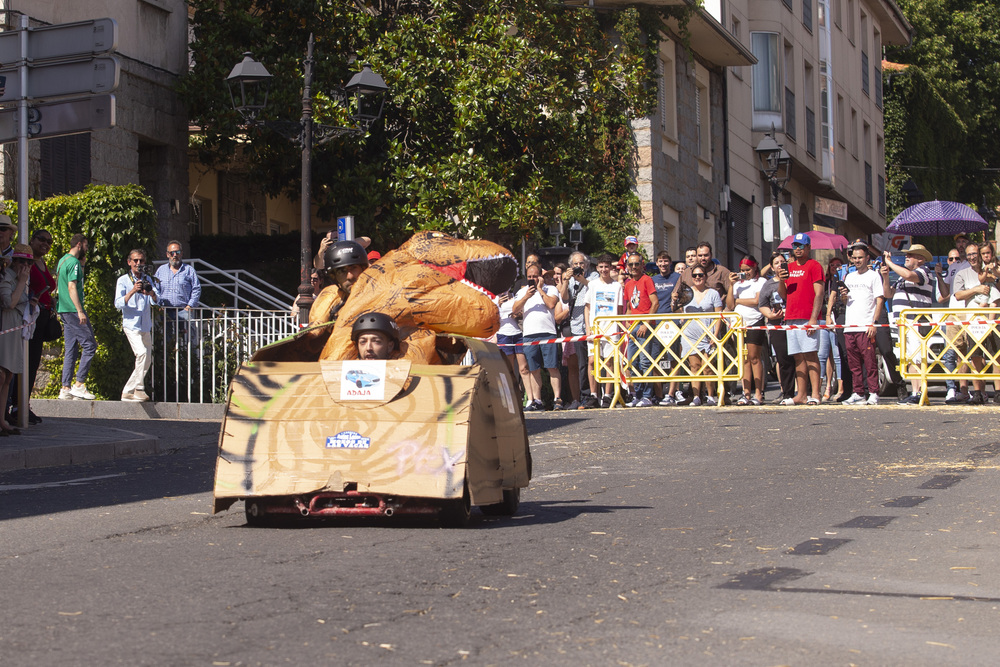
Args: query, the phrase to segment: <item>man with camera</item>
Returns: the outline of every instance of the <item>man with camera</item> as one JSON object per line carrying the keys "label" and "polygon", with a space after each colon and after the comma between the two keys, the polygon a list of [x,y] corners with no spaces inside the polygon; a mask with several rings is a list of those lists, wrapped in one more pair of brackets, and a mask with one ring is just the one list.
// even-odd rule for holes
{"label": "man with camera", "polygon": [[[570,265],[569,278],[564,272],[564,280],[558,287],[560,291],[560,298],[567,303],[570,312],[569,321],[569,335],[580,336],[586,335],[585,307],[588,297],[588,286],[590,281],[587,275],[589,260],[585,254],[577,251],[570,255],[569,260]],[[570,373],[570,382],[575,374],[579,388],[571,387],[573,394],[580,396],[577,407],[593,408],[598,406],[596,381],[593,375],[593,366],[588,361],[590,346],[587,341],[579,341],[571,344],[576,352],[571,358],[575,357],[577,373]]]}
{"label": "man with camera", "polygon": [[515,296],[512,311],[513,315],[522,315],[522,323],[524,350],[529,372],[527,391],[532,402],[524,409],[528,411],[543,411],[541,368],[545,368],[549,374],[555,400],[554,409],[558,410],[562,409],[561,390],[561,376],[559,370],[558,344],[552,343],[533,345],[526,344],[556,337],[555,310],[559,303],[558,292],[554,286],[546,285],[542,276],[542,268],[537,264],[530,264],[526,270],[527,285],[519,290]]}
{"label": "man with camera", "polygon": [[159,300],[159,280],[151,276],[147,269],[145,252],[140,249],[133,249],[129,254],[128,265],[130,270],[118,279],[116,286],[115,307],[122,312],[124,333],[136,357],[134,368],[122,391],[121,401],[148,401],[149,397],[144,390],[144,378],[151,365],[152,359],[152,326],[151,305]]}

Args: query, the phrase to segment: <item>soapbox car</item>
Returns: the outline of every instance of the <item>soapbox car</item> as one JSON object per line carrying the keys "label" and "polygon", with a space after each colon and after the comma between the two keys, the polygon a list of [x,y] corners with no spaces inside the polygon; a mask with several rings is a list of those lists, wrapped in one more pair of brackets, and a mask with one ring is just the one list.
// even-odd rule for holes
{"label": "soapbox car", "polygon": [[[494,344],[472,339],[463,340],[475,360],[471,365],[416,365],[405,359],[384,361],[268,361],[282,356],[280,346],[295,344],[295,336],[258,351],[250,362],[242,366],[231,384],[220,435],[214,490],[214,513],[225,510],[242,498],[248,525],[261,526],[296,517],[323,517],[417,515],[438,517],[443,525],[464,526],[474,505],[487,514],[510,515],[517,511],[521,491],[531,478],[531,461],[518,386],[502,353]],[[368,378],[358,387],[362,374]]]}

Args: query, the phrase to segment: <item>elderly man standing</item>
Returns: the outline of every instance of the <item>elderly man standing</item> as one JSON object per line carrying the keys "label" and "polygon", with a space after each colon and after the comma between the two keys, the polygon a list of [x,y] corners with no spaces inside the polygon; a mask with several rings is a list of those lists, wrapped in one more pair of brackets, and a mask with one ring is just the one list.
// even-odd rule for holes
{"label": "elderly man standing", "polygon": [[121,401],[148,401],[149,397],[144,390],[144,378],[152,363],[152,322],[151,307],[158,299],[158,286],[145,275],[146,255],[142,249],[133,249],[129,254],[129,271],[117,280],[114,306],[123,313],[123,330],[136,358],[134,368],[122,391]]}
{"label": "elderly man standing", "polygon": [[[954,296],[967,308],[988,307],[1000,298],[1000,294],[992,284],[982,282],[981,278],[985,276],[982,248],[974,244],[968,244],[964,254],[970,266],[957,272],[953,282]],[[967,336],[962,342],[971,350],[968,354],[973,366],[978,372],[985,367],[983,356],[984,350],[991,351],[992,342],[989,336],[978,344]],[[980,406],[986,402],[985,383],[980,380],[973,380],[974,385],[967,403]],[[985,244],[990,259],[992,259],[992,247]],[[959,348],[963,353],[966,349]]]}
{"label": "elderly man standing", "polygon": [[[570,277],[559,284],[560,298],[568,304],[570,321],[570,332],[572,336],[582,336],[587,334],[585,315],[585,308],[588,296],[588,286],[590,282],[588,277],[589,261],[585,254],[577,251],[569,256],[569,271]],[[569,376],[570,383],[576,378],[579,387],[571,387],[572,394],[578,397],[576,408],[595,408],[598,404],[596,382],[593,375],[593,367],[588,361],[590,346],[586,340],[572,343],[576,354],[569,358],[576,360],[576,375],[572,371]]]}
{"label": "elderly man standing", "polygon": [[[167,246],[166,255],[168,262],[157,269],[155,277],[159,282],[160,295],[158,304],[167,309],[168,320],[190,320],[192,309],[198,307],[201,294],[201,287],[196,271],[188,264],[183,264],[183,254],[180,242],[172,239]],[[171,333],[172,327],[168,326],[168,339]]]}
{"label": "elderly man standing", "polygon": [[[884,251],[882,272],[884,296],[890,306],[892,328],[898,327],[898,313],[905,308],[930,308],[934,301],[934,283],[931,272],[924,265],[932,259],[931,253],[921,244],[912,244],[905,252],[904,266],[900,266],[892,262],[892,254]],[[906,328],[905,333],[907,358],[900,361],[908,364],[911,372],[916,372],[916,365],[921,363],[921,335],[912,328]],[[915,379],[911,384],[911,394],[900,400],[898,404],[918,404],[921,398],[919,385]],[[890,270],[900,276],[895,285],[891,283],[889,274]],[[900,339],[905,332],[899,332]]]}
{"label": "elderly man standing", "polygon": [[[789,277],[786,281],[787,300],[785,324],[813,327],[817,325],[823,304],[824,290],[824,273],[821,265],[811,258],[811,239],[806,233],[798,233],[793,237],[792,246],[793,261],[788,266]],[[816,405],[820,404],[820,372],[818,354],[821,333],[815,328],[788,330],[787,335],[788,354],[794,358],[796,381],[796,397],[782,401],[781,405],[797,405],[801,404]]]}

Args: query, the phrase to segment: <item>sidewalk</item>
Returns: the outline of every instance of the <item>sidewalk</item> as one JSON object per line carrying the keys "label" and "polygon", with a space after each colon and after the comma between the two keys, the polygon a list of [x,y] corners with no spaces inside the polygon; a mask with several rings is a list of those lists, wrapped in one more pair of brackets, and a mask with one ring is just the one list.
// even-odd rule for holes
{"label": "sidewalk", "polygon": [[31,402],[32,410],[43,420],[41,424],[23,429],[19,436],[0,437],[0,472],[24,469],[85,463],[154,454],[184,446],[204,444],[217,437],[224,406],[215,404],[157,403],[134,403],[117,401],[47,400],[35,399]]}

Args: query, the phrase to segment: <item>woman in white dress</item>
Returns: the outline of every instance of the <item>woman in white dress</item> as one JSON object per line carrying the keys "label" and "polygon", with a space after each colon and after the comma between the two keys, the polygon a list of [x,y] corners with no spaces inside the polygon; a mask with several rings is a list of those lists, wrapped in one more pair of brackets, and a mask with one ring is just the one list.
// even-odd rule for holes
{"label": "woman in white dress", "polygon": [[[23,244],[17,244],[14,249],[11,265],[4,268],[0,284],[0,330],[4,331],[22,326],[25,309],[29,301],[29,291],[27,287],[34,255],[30,247]],[[0,335],[0,415],[0,436],[18,435],[21,431],[6,421],[6,407],[9,395],[10,384],[15,374],[21,372],[24,362],[24,349],[22,333],[20,329]]]}
{"label": "woman in white dress", "polygon": [[[722,318],[694,318],[686,321],[682,343],[682,357],[687,357],[689,370],[693,376],[700,375],[704,369],[707,359],[721,330]],[[690,272],[693,281],[691,301],[683,307],[684,313],[697,313],[722,312],[723,308],[721,297],[715,289],[707,287],[707,274],[703,267],[697,266]],[[692,381],[693,398],[690,404],[696,406],[701,405],[700,393],[702,381]],[[706,405],[716,405],[717,401],[714,395],[715,384],[710,382],[706,386],[707,396]]]}

